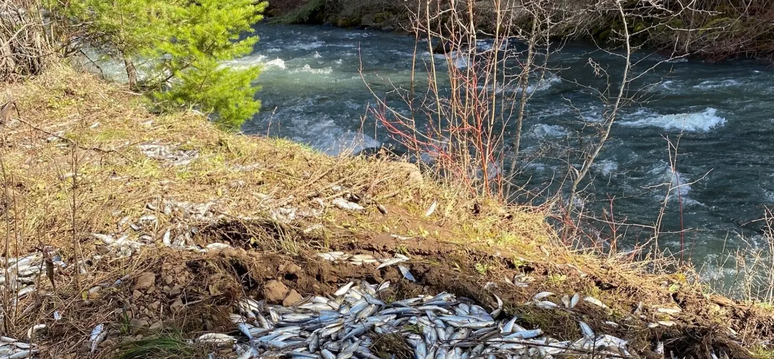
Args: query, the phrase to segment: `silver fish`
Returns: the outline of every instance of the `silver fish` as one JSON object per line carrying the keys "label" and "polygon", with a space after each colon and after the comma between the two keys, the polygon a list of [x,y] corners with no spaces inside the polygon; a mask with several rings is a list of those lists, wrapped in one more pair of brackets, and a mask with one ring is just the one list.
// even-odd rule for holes
{"label": "silver fish", "polygon": [[326,359],[335,359],[336,357],[332,352],[326,349],[322,349],[321,352],[323,358]]}
{"label": "silver fish", "polygon": [[513,329],[515,322],[515,321],[519,318],[515,316],[505,324],[502,329],[501,332],[505,334],[511,333],[513,330]]}
{"label": "silver fish", "polygon": [[238,323],[237,325],[241,333],[242,332],[249,340],[253,339],[253,337],[250,331],[250,328],[246,323],[242,322],[243,323]]}
{"label": "silver fish", "polygon": [[548,297],[551,296],[556,295],[553,293],[548,291],[544,291],[536,294],[533,296],[532,300],[536,302]]}
{"label": "silver fish", "polygon": [[96,350],[99,344],[105,337],[107,333],[104,329],[104,324],[99,324],[91,331],[90,335],[91,351],[93,354]]}
{"label": "silver fish", "polygon": [[581,330],[582,333],[585,338],[589,340],[594,340],[595,336],[594,332],[588,324],[582,321],[579,322],[579,323]]}
{"label": "silver fish", "polygon": [[569,308],[574,308],[578,303],[580,299],[580,295],[579,293],[575,293],[571,298]]}
{"label": "silver fish", "polygon": [[437,201],[434,201],[430,206],[425,213],[425,217],[429,217],[433,214],[436,209],[437,205]]}
{"label": "silver fish", "polygon": [[398,267],[404,278],[411,282],[416,282],[416,280],[408,268],[402,265],[398,265]]}
{"label": "silver fish", "polygon": [[199,336],[195,341],[199,343],[220,344],[232,344],[237,342],[237,339],[234,337],[229,335],[217,333],[209,333]]}
{"label": "silver fish", "polygon": [[602,302],[596,298],[589,296],[588,296],[584,298],[584,301],[593,304],[602,308],[609,309],[609,307]]}
{"label": "silver fish", "polygon": [[407,261],[409,259],[405,258],[404,258],[397,257],[390,259],[383,262],[376,268],[377,270],[383,268],[403,262]]}
{"label": "silver fish", "polygon": [[504,305],[502,300],[495,294],[492,295],[496,298],[498,308],[496,309],[490,313],[491,317],[495,318],[502,312],[503,306]]}
{"label": "silver fish", "polygon": [[354,285],[354,282],[350,282],[345,285],[341,287],[335,292],[334,291],[334,296],[342,296],[348,292],[350,288]]}

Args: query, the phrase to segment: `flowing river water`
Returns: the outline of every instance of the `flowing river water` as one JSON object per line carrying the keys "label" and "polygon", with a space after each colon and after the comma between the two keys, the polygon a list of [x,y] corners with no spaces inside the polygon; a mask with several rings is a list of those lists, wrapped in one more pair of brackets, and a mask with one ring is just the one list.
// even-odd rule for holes
{"label": "flowing river water", "polygon": [[[684,227],[685,257],[690,256],[698,266],[716,261],[722,252],[749,245],[764,246],[762,218],[766,207],[774,202],[774,69],[752,61],[709,62],[681,59],[660,64],[631,86],[641,94],[639,102],[624,108],[612,130],[612,136],[591,171],[585,206],[600,213],[612,205],[616,220],[645,224],[654,224],[669,184],[675,186],[664,219],[662,231],[679,231]],[[255,27],[260,38],[252,55],[230,62],[230,67],[263,63],[264,69],[259,80],[262,111],[242,127],[244,132],[289,138],[330,154],[379,146],[392,140],[367,112],[377,96],[390,99],[393,87],[409,88],[415,39],[411,36],[387,33],[311,26],[260,26]],[[620,58],[600,51],[591,44],[570,43],[549,58],[549,65],[555,69],[528,87],[532,96],[527,107],[522,152],[528,156],[567,142],[591,122],[600,121],[603,105],[599,98],[578,83],[599,87],[603,84],[588,63],[591,57],[617,80],[624,65]],[[536,156],[522,167],[531,188],[549,187],[567,173],[566,162],[551,156]],[[664,57],[646,51],[635,55],[639,71],[657,65]],[[666,138],[679,139],[676,171],[672,171]],[[660,246],[679,252],[681,235],[663,236]],[[634,230],[624,240],[630,245],[646,239]],[[421,69],[431,56],[420,49],[416,57]],[[369,92],[360,74],[361,59],[365,77],[375,93]]]}

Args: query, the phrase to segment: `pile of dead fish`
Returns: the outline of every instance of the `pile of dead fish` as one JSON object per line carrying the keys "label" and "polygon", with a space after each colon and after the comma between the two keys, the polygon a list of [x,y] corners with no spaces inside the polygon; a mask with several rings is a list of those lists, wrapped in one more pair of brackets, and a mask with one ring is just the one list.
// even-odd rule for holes
{"label": "pile of dead fish", "polygon": [[194,150],[180,150],[166,145],[149,143],[147,144],[142,144],[137,147],[147,156],[161,161],[170,166],[183,166],[188,164],[198,157],[198,151]]}
{"label": "pile of dead fish", "polygon": [[[38,252],[19,257],[5,259],[0,257],[0,292],[5,291],[16,294],[11,299],[11,306],[15,305],[19,299],[21,299],[33,292],[36,288],[35,283],[39,280],[41,273],[47,270],[53,271],[57,266],[63,268],[67,266],[61,259],[60,255],[51,254],[48,261],[44,260],[44,255]],[[0,311],[0,319],[2,315],[2,311]]]}
{"label": "pile of dead fish", "polygon": [[128,257],[133,255],[146,245],[154,245],[160,241],[164,246],[180,250],[188,250],[198,252],[206,252],[210,250],[218,250],[231,247],[222,243],[211,243],[204,247],[197,246],[192,240],[198,229],[191,225],[192,221],[198,223],[212,223],[223,217],[216,214],[211,209],[216,203],[212,201],[204,203],[194,203],[165,199],[159,202],[146,204],[146,209],[155,213],[174,218],[169,226],[158,239],[154,234],[158,232],[159,220],[157,214],[145,214],[134,220],[128,216],[121,219],[118,223],[119,233],[111,234],[92,233],[93,237],[103,242],[112,254],[122,257]]}
{"label": "pile of dead fish", "polygon": [[539,327],[528,329],[518,325],[519,317],[498,318],[502,315],[502,301],[496,298],[500,307],[490,312],[472,302],[449,293],[441,293],[434,296],[423,296],[386,303],[379,294],[390,286],[389,282],[370,284],[364,281],[358,285],[351,282],[343,286],[330,298],[314,297],[292,307],[274,306],[248,299],[239,302],[239,314],[231,317],[245,338],[239,338],[223,334],[204,334],[197,342],[234,345],[241,359],[268,357],[287,357],[317,359],[379,358],[372,350],[376,341],[388,335],[403,340],[416,359],[437,358],[463,359],[481,357],[542,358],[560,355],[589,356],[593,355],[630,356],[626,341],[609,335],[597,334],[586,323],[578,322],[583,337],[573,341],[560,341],[546,336]]}
{"label": "pile of dead fish", "polygon": [[[53,271],[55,267],[67,267],[58,255],[51,255],[49,261],[45,261],[43,253],[34,253],[22,257],[10,258],[0,258],[1,269],[0,270],[0,292],[7,291],[12,294],[9,305],[12,309],[17,305],[18,301],[36,290],[35,283],[40,279],[43,272],[49,270]],[[13,338],[0,336],[0,359],[17,359],[33,357],[38,351],[36,345]],[[28,331],[28,336],[32,336],[35,331],[40,329],[40,326],[35,326]],[[5,312],[5,308],[0,308],[0,321]]]}
{"label": "pile of dead fish", "polygon": [[37,347],[36,345],[16,340],[17,339],[6,337],[0,337],[0,358],[5,359],[20,359],[33,357],[38,351]]}

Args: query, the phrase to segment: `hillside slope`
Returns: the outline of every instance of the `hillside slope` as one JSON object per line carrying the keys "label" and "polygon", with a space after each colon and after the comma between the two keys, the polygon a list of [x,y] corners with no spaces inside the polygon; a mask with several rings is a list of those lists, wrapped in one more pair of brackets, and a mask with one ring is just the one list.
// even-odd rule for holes
{"label": "hillside slope", "polygon": [[[44,76],[26,83],[0,85],[0,92],[19,107],[2,126],[2,222],[0,230],[9,258],[27,257],[35,265],[24,270],[7,260],[2,281],[20,284],[4,287],[2,335],[27,341],[28,333],[44,358],[79,358],[89,355],[91,328],[104,323],[106,339],[93,348],[97,358],[117,357],[147,345],[161,351],[148,338],[193,338],[207,332],[238,333],[228,318],[240,297],[282,302],[291,289],[302,296],[329,295],[348,281],[393,282],[387,301],[446,291],[472,299],[488,309],[497,307],[495,295],[503,300],[505,314],[519,316],[518,325],[540,329],[555,338],[572,341],[583,335],[577,321],[587,322],[593,330],[629,340],[629,351],[639,357],[662,357],[655,352],[660,344],[677,357],[708,357],[713,353],[733,358],[766,357],[774,319],[769,311],[706,293],[690,271],[673,274],[649,274],[655,263],[600,256],[561,245],[539,208],[503,207],[480,200],[463,191],[423,178],[413,165],[383,160],[329,157],[289,141],[224,133],[193,112],[161,116],[149,113],[140,97],[65,66],[56,66]],[[334,251],[383,259],[405,254],[416,282],[406,281],[394,265],[376,271],[376,264],[357,263],[357,258],[333,262],[318,255]],[[596,298],[608,307],[601,307],[593,300],[583,300],[572,310],[537,307],[531,300],[535,294],[547,291],[557,294],[545,299],[561,306],[562,295]],[[210,349],[174,339],[169,357],[204,357]],[[221,348],[220,357],[236,357],[228,348]],[[363,209],[341,209],[354,201]]]}

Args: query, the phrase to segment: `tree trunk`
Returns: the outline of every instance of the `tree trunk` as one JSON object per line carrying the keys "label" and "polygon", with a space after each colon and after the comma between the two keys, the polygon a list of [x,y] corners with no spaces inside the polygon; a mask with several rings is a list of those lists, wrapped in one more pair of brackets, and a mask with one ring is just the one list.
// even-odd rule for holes
{"label": "tree trunk", "polygon": [[132,60],[128,57],[124,56],[125,69],[127,74],[128,79],[128,83],[130,90],[136,90],[138,81],[137,76],[137,71],[134,65]]}

